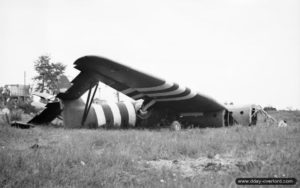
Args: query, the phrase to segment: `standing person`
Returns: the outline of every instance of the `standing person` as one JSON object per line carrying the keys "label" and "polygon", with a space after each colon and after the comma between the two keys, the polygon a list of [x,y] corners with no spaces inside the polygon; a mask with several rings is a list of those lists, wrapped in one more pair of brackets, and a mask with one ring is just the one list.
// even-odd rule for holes
{"label": "standing person", "polygon": [[4,86],[3,90],[2,91],[2,95],[4,103],[5,106],[10,95],[10,90],[9,92],[8,86]]}

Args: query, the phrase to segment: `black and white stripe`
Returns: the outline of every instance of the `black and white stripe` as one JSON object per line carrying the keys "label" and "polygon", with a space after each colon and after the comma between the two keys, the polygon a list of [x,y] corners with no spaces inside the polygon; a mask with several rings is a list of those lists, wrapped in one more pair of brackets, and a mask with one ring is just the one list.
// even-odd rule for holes
{"label": "black and white stripe", "polygon": [[93,107],[95,111],[97,117],[98,127],[106,126],[109,127],[131,127],[135,126],[136,120],[136,112],[133,104],[129,102],[120,102],[118,103],[111,103],[93,104]]}
{"label": "black and white stripe", "polygon": [[153,87],[139,88],[129,88],[125,90],[121,91],[123,93],[136,100],[140,99],[146,96],[151,98],[155,101],[159,102],[168,101],[176,101],[190,99],[196,96],[198,94],[193,92],[188,88],[177,85],[179,84],[165,82],[164,84],[157,86]]}

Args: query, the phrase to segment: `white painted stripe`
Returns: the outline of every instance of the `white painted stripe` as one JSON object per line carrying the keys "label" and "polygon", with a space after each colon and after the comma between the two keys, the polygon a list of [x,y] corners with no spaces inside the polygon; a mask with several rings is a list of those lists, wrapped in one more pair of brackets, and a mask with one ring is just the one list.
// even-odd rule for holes
{"label": "white painted stripe", "polygon": [[176,89],[177,90],[166,92],[159,93],[145,94],[148,96],[152,97],[163,96],[167,96],[180,94],[184,92],[185,92],[186,88],[184,87],[180,87]]}
{"label": "white painted stripe", "polygon": [[158,99],[154,99],[159,102],[170,101],[176,101],[189,99],[194,97],[198,94],[196,93],[192,93],[191,91],[191,93],[185,96],[170,98]]}
{"label": "white painted stripe", "polygon": [[153,91],[157,91],[167,89],[173,86],[174,84],[166,82],[163,84],[158,86],[152,87],[140,88],[136,88],[137,91],[144,92]]}
{"label": "white painted stripe", "polygon": [[175,95],[183,93],[187,90],[186,89],[185,87],[180,87],[174,91],[158,93],[146,94],[138,94],[131,97],[136,100],[146,95],[146,96],[153,97],[166,96],[170,96],[169,98],[159,99],[154,99],[157,101],[166,101],[179,100],[183,100],[191,98],[195,96],[196,94],[197,93],[192,93],[192,92],[188,94],[185,96],[177,97],[173,97],[172,99],[172,95]]}
{"label": "white painted stripe", "polygon": [[123,94],[127,95],[135,91],[133,88],[130,88],[126,89],[120,92],[124,93]]}
{"label": "white painted stripe", "polygon": [[107,103],[111,109],[113,116],[114,122],[114,126],[121,126],[121,116],[119,108],[116,103]]}
{"label": "white painted stripe", "polygon": [[92,106],[94,109],[96,113],[98,125],[98,127],[104,126],[106,123],[106,119],[102,106],[97,104],[93,104]]}
{"label": "white painted stripe", "polygon": [[128,113],[128,117],[129,121],[128,119],[128,124],[132,126],[135,126],[136,122],[136,112],[133,104],[129,102],[124,102],[125,105],[127,109]]}
{"label": "white painted stripe", "polygon": [[145,96],[142,94],[138,94],[131,97],[132,98],[136,100],[139,99],[139,98]]}

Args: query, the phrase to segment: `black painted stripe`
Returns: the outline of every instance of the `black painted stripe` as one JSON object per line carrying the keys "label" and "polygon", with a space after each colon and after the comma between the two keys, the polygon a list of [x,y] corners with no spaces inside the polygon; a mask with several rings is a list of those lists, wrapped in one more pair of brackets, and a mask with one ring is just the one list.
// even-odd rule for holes
{"label": "black painted stripe", "polygon": [[154,97],[152,98],[159,99],[170,99],[179,97],[183,97],[188,95],[192,92],[191,91],[189,88],[185,88],[187,89],[182,93],[176,95],[162,96],[158,97]]}
{"label": "black painted stripe", "polygon": [[134,91],[128,94],[127,95],[127,96],[132,97],[136,95],[141,94],[141,93],[137,91]]}
{"label": "black painted stripe", "polygon": [[110,127],[110,128],[114,126],[114,122],[113,113],[109,105],[105,103],[101,104],[101,105],[103,109],[106,120],[106,127]]}
{"label": "black painted stripe", "polygon": [[117,105],[119,109],[121,117],[121,127],[127,128],[129,125],[129,113],[127,108],[125,104],[121,102],[119,103],[117,103]]}

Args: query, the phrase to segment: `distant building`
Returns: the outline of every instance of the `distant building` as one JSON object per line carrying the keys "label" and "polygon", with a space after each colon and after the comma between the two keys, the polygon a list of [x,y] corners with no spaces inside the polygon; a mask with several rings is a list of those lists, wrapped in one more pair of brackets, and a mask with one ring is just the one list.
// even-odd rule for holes
{"label": "distant building", "polygon": [[4,104],[5,106],[6,104],[6,103],[13,100],[16,101],[13,103],[16,103],[18,101],[24,101],[24,102],[29,100],[31,96],[31,89],[30,85],[13,84],[9,85],[4,85],[5,91],[2,92],[2,96]]}
{"label": "distant building", "polygon": [[11,85],[5,85],[5,88],[7,88],[9,92],[9,96],[12,97],[29,97],[30,95],[30,85],[22,85],[18,84],[15,84]]}

